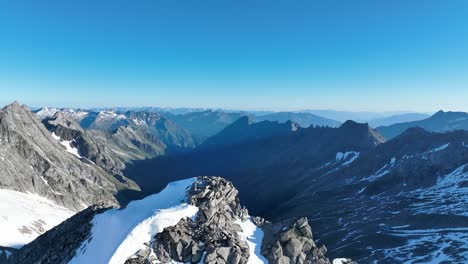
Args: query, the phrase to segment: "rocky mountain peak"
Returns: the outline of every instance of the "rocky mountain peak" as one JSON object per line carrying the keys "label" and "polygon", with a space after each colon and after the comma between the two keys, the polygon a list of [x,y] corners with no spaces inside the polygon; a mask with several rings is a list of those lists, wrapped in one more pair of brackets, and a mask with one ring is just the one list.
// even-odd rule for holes
{"label": "rocky mountain peak", "polygon": [[408,129],[396,138],[401,138],[419,136],[424,136],[432,133],[428,131],[421,127],[417,126],[416,127],[412,127]]}
{"label": "rocky mountain peak", "polygon": [[369,126],[368,125],[367,123],[359,123],[355,121],[351,120],[346,120],[340,127],[340,128],[345,129],[365,129]]}
{"label": "rocky mountain peak", "polygon": [[[169,226],[158,232],[140,245],[131,245],[137,251],[126,257],[125,264],[170,263],[174,262],[195,263],[236,263],[240,264],[253,263],[292,263],[331,264],[326,255],[326,247],[317,247],[314,241],[311,228],[306,217],[273,224],[261,218],[248,216],[247,210],[240,205],[237,189],[228,181],[222,178],[201,176],[193,180],[176,182],[168,186],[172,195],[181,195],[176,190],[181,183],[190,182],[188,186],[182,185],[186,193],[186,205],[198,208],[198,213],[192,217],[183,217],[175,225]],[[112,216],[112,222],[128,221],[128,219],[117,219],[120,213],[125,214],[125,210],[132,208],[140,208],[144,205],[158,204],[158,201],[145,198],[133,206],[117,210],[101,205],[91,207],[72,217],[13,254],[6,263],[67,263],[78,256],[84,259],[92,259],[94,255],[86,257],[82,256],[97,251],[90,246],[93,240],[102,239],[93,233],[96,217],[103,219]],[[146,208],[154,214],[160,213],[159,208]],[[155,216],[141,220],[145,222]],[[113,259],[114,250],[109,257]],[[177,206],[166,209],[174,210]],[[139,243],[132,239],[133,243]]]}
{"label": "rocky mountain peak", "polygon": [[5,106],[4,108],[5,110],[8,109],[17,109],[22,108],[22,105],[17,101],[16,101],[12,102],[12,103]]}
{"label": "rocky mountain peak", "polygon": [[360,123],[350,120],[348,120],[339,127],[339,131],[340,130],[346,135],[350,135],[348,136],[355,135],[359,135],[367,137],[371,142],[371,144],[376,145],[385,142],[385,138],[372,128],[366,123]]}
{"label": "rocky mountain peak", "polygon": [[115,186],[108,180],[107,175],[96,167],[85,164],[71,154],[65,145],[53,138],[51,134],[35,115],[27,107],[15,102],[3,108],[0,112],[0,140],[2,144],[0,151],[0,186],[5,189],[9,189],[21,192],[32,192],[47,198],[65,207],[75,210],[82,209],[84,205],[94,203],[101,200],[116,201],[113,196],[116,192]]}
{"label": "rocky mountain peak", "polygon": [[254,121],[251,117],[247,116],[243,116],[238,119],[238,120],[231,124],[231,126],[241,127],[250,125],[254,123]]}
{"label": "rocky mountain peak", "polygon": [[43,122],[47,127],[47,124],[55,126],[55,127],[60,126],[70,129],[78,131],[83,132],[83,130],[78,122],[73,119],[68,115],[60,111],[58,111],[52,116],[54,117],[44,119]]}
{"label": "rocky mountain peak", "polygon": [[22,115],[20,116],[28,115],[29,109],[25,106],[20,104],[20,103],[16,101],[3,107],[2,110],[5,113],[9,114],[14,113],[17,115]]}
{"label": "rocky mountain peak", "polygon": [[454,119],[464,117],[468,117],[468,114],[464,112],[448,111],[447,111],[440,110],[437,112],[432,116],[429,118],[436,119]]}

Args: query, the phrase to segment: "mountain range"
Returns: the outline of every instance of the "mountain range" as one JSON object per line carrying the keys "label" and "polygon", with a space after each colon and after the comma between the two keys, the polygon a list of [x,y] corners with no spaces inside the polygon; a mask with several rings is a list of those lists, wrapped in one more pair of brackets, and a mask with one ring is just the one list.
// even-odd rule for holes
{"label": "mountain range", "polygon": [[441,110],[429,117],[421,120],[409,122],[397,123],[392,125],[386,126],[377,127],[377,130],[385,137],[389,139],[393,138],[402,133],[406,130],[413,127],[419,127],[423,128],[428,131],[435,132],[442,132],[458,130],[468,130],[468,113],[462,112],[445,112]]}
{"label": "mountain range", "polygon": [[[148,109],[131,108],[90,110],[45,108],[32,111],[16,102],[0,109],[0,263],[200,263],[331,263],[360,263],[462,263],[466,262],[468,182],[468,127],[465,120],[468,114],[457,112],[439,112],[429,117],[419,115],[395,116],[393,120],[426,119],[371,128],[378,123],[359,123],[349,120],[342,123],[316,116],[312,113],[251,113],[214,110],[169,112],[158,108]],[[218,175],[223,177],[208,177],[202,175]],[[380,124],[393,121],[379,120]]]}

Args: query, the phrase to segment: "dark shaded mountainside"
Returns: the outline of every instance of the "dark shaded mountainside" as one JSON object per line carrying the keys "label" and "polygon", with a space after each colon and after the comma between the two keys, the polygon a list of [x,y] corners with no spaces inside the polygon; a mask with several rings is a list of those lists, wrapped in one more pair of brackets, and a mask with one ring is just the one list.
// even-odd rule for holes
{"label": "dark shaded mountainside", "polygon": [[428,131],[435,132],[444,132],[458,130],[468,130],[468,113],[462,112],[445,112],[441,110],[429,117],[425,119],[416,121],[399,123],[388,126],[381,126],[376,128],[377,131],[382,134],[385,138],[390,139],[395,137],[401,134],[406,130],[413,127],[419,127],[423,128]]}
{"label": "dark shaded mountainside", "polygon": [[210,110],[199,112],[193,112],[181,114],[174,114],[167,112],[161,113],[166,117],[173,122],[179,126],[187,130],[193,137],[196,141],[200,143],[212,136],[218,133],[226,127],[243,116],[243,113],[231,113],[220,111]]}
{"label": "dark shaded mountainside", "polygon": [[[262,187],[261,191],[247,192],[243,195],[248,206],[254,210],[257,215],[263,213],[260,208],[268,211],[271,206],[283,200],[288,194],[287,189],[292,188],[298,183],[293,178],[284,175],[301,175],[305,173],[311,168],[319,167],[330,161],[336,161],[331,165],[338,167],[357,158],[360,154],[373,148],[385,140],[365,124],[359,124],[349,120],[339,128],[316,127],[294,130],[289,128],[285,134],[262,138],[254,141],[246,140],[234,145],[215,147],[215,145],[208,149],[196,149],[192,153],[137,162],[126,173],[144,187],[144,191],[151,193],[160,190],[166,182],[195,175],[222,175],[233,181],[240,189],[257,185]],[[228,135],[234,135],[238,134],[240,139],[245,135],[257,134],[254,131],[262,131],[261,126],[244,122],[237,122],[223,131]],[[217,138],[224,138],[223,132],[206,142],[215,142]],[[284,124],[270,122],[271,126],[284,127]],[[283,186],[281,191],[273,186]]]}
{"label": "dark shaded mountainside", "polygon": [[294,132],[299,129],[299,125],[290,121],[283,123],[267,121],[263,121],[256,123],[254,123],[253,119],[247,116],[244,116],[225,128],[220,132],[204,141],[201,145],[197,147],[196,151],[203,151],[211,149],[222,148],[239,144],[244,144],[248,142],[253,142],[260,139],[272,137],[279,137],[287,135]]}
{"label": "dark shaded mountainside", "polygon": [[[468,131],[458,131],[443,133],[432,133],[420,128],[412,128],[392,140],[384,142],[383,137],[367,125],[348,121],[338,128],[312,127],[291,132],[281,136],[268,137],[227,146],[197,151],[173,157],[164,157],[140,162],[128,170],[128,175],[142,186],[145,192],[151,193],[160,190],[164,182],[199,175],[222,175],[233,182],[241,190],[240,198],[254,214],[274,220],[281,220],[306,214],[317,231],[321,241],[327,244],[331,257],[347,256],[367,264],[379,258],[379,263],[398,263],[410,260],[425,262],[445,260],[455,263],[463,263],[466,259],[464,247],[468,233],[466,209],[468,180],[468,143]],[[246,134],[256,126],[246,124],[237,128],[239,135]]]}

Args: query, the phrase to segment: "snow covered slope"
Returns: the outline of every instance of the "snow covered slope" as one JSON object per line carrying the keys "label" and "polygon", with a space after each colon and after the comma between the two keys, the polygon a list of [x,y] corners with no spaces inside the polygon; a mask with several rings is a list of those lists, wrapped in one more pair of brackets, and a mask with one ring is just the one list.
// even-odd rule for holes
{"label": "snow covered slope", "polygon": [[0,189],[0,246],[18,248],[30,242],[43,233],[57,225],[74,214],[74,212],[58,205],[47,199],[36,194],[25,193],[4,189]]}
{"label": "snow covered slope", "polygon": [[125,263],[126,260],[144,246],[144,243],[150,241],[153,236],[162,231],[165,227],[176,225],[183,217],[194,217],[198,211],[197,207],[180,202],[187,200],[186,192],[195,179],[191,179],[175,182],[168,185],[162,192],[148,197],[142,200],[132,202],[124,210],[113,209],[98,215],[92,220],[93,226],[91,233],[92,241],[85,241],[80,248],[76,256],[71,260],[70,264],[89,263],[108,263],[112,264]]}

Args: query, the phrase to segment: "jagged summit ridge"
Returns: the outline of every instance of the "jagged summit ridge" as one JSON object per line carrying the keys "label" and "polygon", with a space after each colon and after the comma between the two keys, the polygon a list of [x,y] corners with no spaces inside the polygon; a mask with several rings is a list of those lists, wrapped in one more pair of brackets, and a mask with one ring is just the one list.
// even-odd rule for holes
{"label": "jagged summit ridge", "polygon": [[[330,264],[325,255],[326,251],[324,247],[318,248],[313,241],[312,231],[305,218],[293,222],[272,224],[262,219],[248,216],[247,210],[240,205],[237,189],[228,181],[219,177],[208,177],[204,176],[172,183],[162,192],[129,204],[126,208],[118,210],[98,206],[92,207],[76,215],[21,249],[10,257],[10,263],[85,263],[82,261],[93,261],[97,263],[122,263],[131,264],[180,262],[201,263],[286,263]],[[122,241],[116,240],[106,230],[129,235]],[[163,220],[166,213],[172,219]],[[115,230],[115,223],[120,227]],[[282,253],[277,246],[283,248]],[[147,230],[142,233],[137,230]]]}

